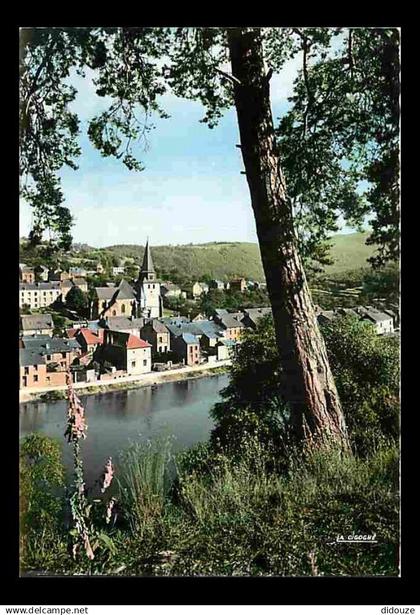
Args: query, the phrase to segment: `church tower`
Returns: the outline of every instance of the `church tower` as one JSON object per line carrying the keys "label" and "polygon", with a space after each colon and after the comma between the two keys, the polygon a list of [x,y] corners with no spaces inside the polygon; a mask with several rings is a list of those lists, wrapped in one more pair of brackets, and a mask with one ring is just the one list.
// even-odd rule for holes
{"label": "church tower", "polygon": [[162,299],[160,293],[160,282],[156,278],[156,273],[154,267],[148,239],[147,241],[143,261],[136,284],[136,292],[139,309],[139,316],[147,318],[157,318],[162,316]]}

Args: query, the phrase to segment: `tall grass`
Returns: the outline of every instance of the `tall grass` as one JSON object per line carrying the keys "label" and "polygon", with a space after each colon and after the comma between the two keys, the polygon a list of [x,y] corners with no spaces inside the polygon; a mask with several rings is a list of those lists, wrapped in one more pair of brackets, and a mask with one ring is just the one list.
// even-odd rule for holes
{"label": "tall grass", "polygon": [[117,474],[117,480],[120,492],[119,499],[125,518],[128,522],[133,532],[142,537],[152,521],[162,514],[170,483],[171,439],[167,438],[149,441],[145,444],[133,443],[120,457],[119,470]]}

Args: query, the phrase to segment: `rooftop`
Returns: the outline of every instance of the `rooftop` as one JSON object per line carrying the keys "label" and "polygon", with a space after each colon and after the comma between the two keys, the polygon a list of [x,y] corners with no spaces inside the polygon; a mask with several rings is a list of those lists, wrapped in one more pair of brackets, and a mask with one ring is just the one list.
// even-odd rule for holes
{"label": "rooftop", "polygon": [[54,325],[52,315],[50,314],[38,314],[34,315],[21,315],[21,327],[23,331],[28,330],[36,329],[53,328]]}

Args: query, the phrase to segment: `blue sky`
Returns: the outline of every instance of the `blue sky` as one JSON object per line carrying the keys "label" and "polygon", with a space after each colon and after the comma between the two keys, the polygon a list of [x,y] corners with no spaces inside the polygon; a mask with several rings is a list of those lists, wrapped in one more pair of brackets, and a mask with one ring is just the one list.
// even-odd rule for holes
{"label": "blue sky", "polygon": [[[119,160],[102,157],[89,142],[86,132],[89,119],[106,107],[106,103],[95,95],[92,71],[87,71],[86,79],[75,75],[70,80],[79,91],[71,109],[78,113],[81,123],[80,141],[82,149],[78,170],[64,169],[61,174],[66,203],[75,219],[73,230],[74,241],[101,247],[119,243],[144,244],[148,235],[153,245],[195,243],[214,241],[257,241],[246,177],[240,173],[243,168],[240,150],[234,146],[240,141],[235,109],[227,110],[218,126],[211,130],[199,121],[204,115],[202,104],[166,95],[162,100],[165,109],[172,116],[168,119],[158,119],[154,122],[156,126],[148,135],[149,150],[135,152],[147,168],[142,172],[128,171]],[[299,56],[286,64],[282,72],[271,79],[271,94],[273,113],[275,119],[288,109],[287,97],[292,93],[292,85],[301,61]],[[31,227],[31,209],[23,202],[20,209],[20,236],[27,235]]]}

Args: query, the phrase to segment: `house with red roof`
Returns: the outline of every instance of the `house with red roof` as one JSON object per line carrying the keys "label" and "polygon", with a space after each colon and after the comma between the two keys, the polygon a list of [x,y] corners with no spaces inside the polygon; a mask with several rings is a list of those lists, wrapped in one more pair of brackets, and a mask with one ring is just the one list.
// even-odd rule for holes
{"label": "house with red roof", "polygon": [[151,372],[151,344],[130,333],[105,329],[103,332],[103,342],[99,356],[102,363],[106,361],[112,364],[118,370],[124,370],[129,375],[133,375]]}
{"label": "house with red roof", "polygon": [[92,330],[88,328],[83,327],[76,329],[68,329],[67,334],[70,339],[74,338],[80,343],[81,349],[83,353],[93,353],[97,349],[98,345],[102,345],[104,338],[104,332],[102,329]]}

